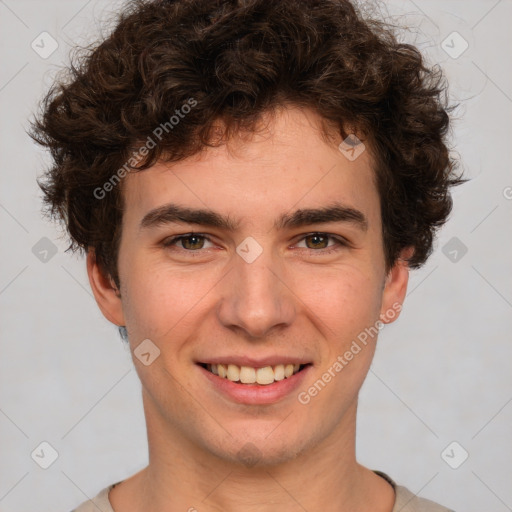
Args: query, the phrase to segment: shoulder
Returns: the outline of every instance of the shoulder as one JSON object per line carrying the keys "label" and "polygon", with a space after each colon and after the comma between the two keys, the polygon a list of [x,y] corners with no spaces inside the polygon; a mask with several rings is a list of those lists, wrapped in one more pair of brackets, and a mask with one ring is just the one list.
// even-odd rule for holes
{"label": "shoulder", "polygon": [[386,474],[381,471],[374,470],[375,473],[385,479],[395,490],[395,503],[392,512],[455,512],[428,499],[419,497],[411,492],[405,487],[399,485]]}
{"label": "shoulder", "polygon": [[116,483],[109,486],[104,489],[95,497],[83,503],[76,508],[70,512],[98,512],[99,509],[103,512],[114,512],[109,500],[108,497],[110,490],[118,483]]}
{"label": "shoulder", "polygon": [[403,486],[395,485],[396,498],[393,512],[454,512],[430,500],[416,496],[413,493]]}
{"label": "shoulder", "polygon": [[[396,496],[394,506],[392,512],[454,512],[428,499],[418,497],[405,487],[398,485],[388,476],[381,472],[375,471],[377,473],[388,481],[394,487]],[[96,497],[81,504],[71,512],[96,512],[100,510],[103,512],[114,512],[112,507],[108,498],[110,490],[118,483],[115,483],[103,489]]]}

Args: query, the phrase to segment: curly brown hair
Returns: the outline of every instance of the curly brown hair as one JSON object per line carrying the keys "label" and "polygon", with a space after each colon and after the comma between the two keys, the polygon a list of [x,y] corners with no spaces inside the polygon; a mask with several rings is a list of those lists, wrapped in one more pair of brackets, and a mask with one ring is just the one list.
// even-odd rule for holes
{"label": "curly brown hair", "polygon": [[[230,134],[243,130],[253,130],[261,116],[286,103],[312,109],[345,138],[347,126],[354,127],[371,150],[381,206],[384,247],[387,269],[393,265],[403,248],[414,247],[409,263],[413,269],[423,264],[431,253],[435,230],[445,222],[453,206],[448,188],[464,181],[455,174],[456,160],[450,156],[446,141],[450,120],[446,79],[438,66],[429,67],[416,47],[399,42],[393,28],[381,21],[365,17],[347,0],[162,0],[130,2],[123,10],[112,33],[98,45],[79,55],[66,76],[55,83],[41,104],[41,112],[32,123],[31,137],[50,150],[54,163],[39,182],[48,214],[64,222],[71,240],[68,250],[95,250],[98,263],[119,287],[117,261],[123,206],[122,187],[115,186],[126,170],[142,171],[159,160],[178,161],[229,138]],[[225,129],[221,138],[213,136],[221,120]]]}

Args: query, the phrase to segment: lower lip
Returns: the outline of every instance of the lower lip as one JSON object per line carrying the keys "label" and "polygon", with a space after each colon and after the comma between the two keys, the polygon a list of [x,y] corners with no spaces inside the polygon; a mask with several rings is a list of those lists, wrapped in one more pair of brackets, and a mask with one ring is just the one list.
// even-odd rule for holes
{"label": "lower lip", "polygon": [[310,365],[305,366],[302,370],[288,378],[266,385],[242,384],[239,382],[233,382],[226,378],[222,378],[216,375],[199,365],[197,365],[214,388],[234,401],[243,404],[255,405],[270,404],[275,403],[292,393],[299,388],[312,366]]}

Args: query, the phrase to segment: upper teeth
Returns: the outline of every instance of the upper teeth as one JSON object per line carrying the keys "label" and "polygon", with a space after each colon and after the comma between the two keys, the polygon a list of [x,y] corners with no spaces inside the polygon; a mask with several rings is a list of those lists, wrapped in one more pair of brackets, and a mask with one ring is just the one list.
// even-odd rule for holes
{"label": "upper teeth", "polygon": [[222,378],[226,378],[234,382],[240,382],[246,384],[251,384],[255,383],[263,385],[269,384],[290,377],[300,369],[300,364],[281,364],[273,366],[268,366],[261,368],[256,368],[244,366],[239,366],[232,364],[208,364],[207,369],[216,375]]}

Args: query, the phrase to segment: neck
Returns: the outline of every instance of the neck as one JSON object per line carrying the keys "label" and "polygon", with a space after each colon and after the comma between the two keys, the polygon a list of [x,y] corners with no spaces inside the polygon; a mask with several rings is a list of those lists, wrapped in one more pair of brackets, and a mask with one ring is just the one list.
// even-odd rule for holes
{"label": "neck", "polygon": [[[221,459],[188,438],[180,431],[172,429],[160,416],[149,410],[152,406],[145,401],[149,448],[149,466],[113,490],[109,498],[116,510],[168,512],[178,510],[193,512],[214,511],[233,512],[241,510],[249,512],[271,512],[278,508],[280,512],[330,510],[355,512],[371,509],[377,512],[391,512],[394,500],[393,490],[384,480],[357,463],[355,456],[355,429],[357,402],[353,403],[346,412],[337,429],[310,449],[306,448],[295,457],[278,464],[266,465],[260,461],[251,468],[232,461]],[[122,498],[120,490],[124,484],[126,488]]]}

